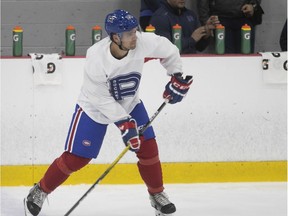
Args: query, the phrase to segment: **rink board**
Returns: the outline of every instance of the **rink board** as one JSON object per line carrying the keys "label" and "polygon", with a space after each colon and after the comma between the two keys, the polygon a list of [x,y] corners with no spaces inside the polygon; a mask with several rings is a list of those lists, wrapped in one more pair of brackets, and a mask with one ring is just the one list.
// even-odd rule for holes
{"label": "rink board", "polygon": [[[190,91],[181,103],[174,105],[168,104],[152,124],[155,131],[161,160],[163,164],[164,183],[233,182],[286,181],[287,171],[287,71],[279,70],[268,71],[263,69],[263,60],[261,55],[243,56],[211,56],[186,56],[181,58],[183,62],[183,72],[194,75],[194,81]],[[1,186],[30,185],[40,180],[49,164],[62,153],[68,129],[82,82],[84,58],[63,58],[62,85],[36,85],[34,77],[30,58],[1,59],[1,146]],[[112,124],[108,129],[100,154],[89,166],[71,176],[66,184],[94,183],[124,148],[119,130]],[[151,60],[145,63],[140,94],[150,117],[163,101],[162,92],[169,78],[158,60]],[[136,166],[137,157],[129,151],[103,181],[103,184],[142,183]],[[269,68],[279,68],[282,64],[270,64]]]}

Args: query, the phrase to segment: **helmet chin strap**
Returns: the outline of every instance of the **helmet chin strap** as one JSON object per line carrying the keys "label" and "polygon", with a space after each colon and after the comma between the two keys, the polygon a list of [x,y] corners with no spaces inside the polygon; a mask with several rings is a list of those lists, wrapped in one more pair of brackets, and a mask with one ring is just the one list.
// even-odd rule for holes
{"label": "helmet chin strap", "polygon": [[129,51],[131,49],[124,48],[122,44],[122,41],[120,41],[120,44],[117,44],[120,50],[121,49],[123,51]]}
{"label": "helmet chin strap", "polygon": [[120,50],[124,51],[128,51],[131,49],[128,49],[124,47],[123,48],[121,37],[122,39],[122,35],[119,33],[117,34],[120,39],[120,44],[116,43],[113,39],[112,41],[118,46]]}

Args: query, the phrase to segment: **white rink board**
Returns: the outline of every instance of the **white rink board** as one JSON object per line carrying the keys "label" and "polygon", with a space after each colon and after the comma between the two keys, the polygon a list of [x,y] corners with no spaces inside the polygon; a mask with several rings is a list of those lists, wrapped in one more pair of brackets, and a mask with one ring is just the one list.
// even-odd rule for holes
{"label": "white rink board", "polygon": [[[161,162],[253,161],[286,160],[287,152],[286,148],[287,116],[287,84],[264,84],[263,79],[263,73],[261,69],[262,56],[247,56],[225,57],[182,57],[184,65],[184,73],[194,75],[194,82],[188,95],[181,103],[173,105],[167,105],[153,123],[159,145]],[[61,86],[33,86],[31,59],[24,58],[22,59],[1,59],[1,143],[1,165],[50,164],[63,150],[64,144],[77,97],[82,83],[82,78],[84,58],[63,58],[63,81]],[[162,94],[165,85],[169,80],[158,60],[152,60],[145,63],[140,92],[150,115],[154,113],[163,101]],[[112,124],[108,129],[99,157],[91,163],[109,163],[117,157],[124,147],[118,129]],[[128,153],[120,162],[135,162],[136,158],[132,153]]]}

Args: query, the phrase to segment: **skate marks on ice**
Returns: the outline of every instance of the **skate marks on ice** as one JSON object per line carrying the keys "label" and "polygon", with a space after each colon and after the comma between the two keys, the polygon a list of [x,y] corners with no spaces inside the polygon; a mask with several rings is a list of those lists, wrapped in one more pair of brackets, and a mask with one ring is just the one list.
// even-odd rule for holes
{"label": "skate marks on ice", "polygon": [[[225,183],[217,184],[165,184],[166,191],[172,202],[175,203],[177,210],[172,216],[253,216],[257,215],[266,216],[287,216],[287,183],[284,182],[280,183],[233,183],[229,184]],[[149,197],[144,185],[97,185],[93,191],[87,196],[71,214],[71,216],[136,216],[155,216],[155,210],[151,207]],[[79,185],[77,186],[62,186],[56,189],[52,194],[48,196],[49,202],[45,201],[39,216],[63,216],[88,189],[91,185]],[[24,216],[23,200],[27,195],[31,187],[1,187],[1,216]]]}

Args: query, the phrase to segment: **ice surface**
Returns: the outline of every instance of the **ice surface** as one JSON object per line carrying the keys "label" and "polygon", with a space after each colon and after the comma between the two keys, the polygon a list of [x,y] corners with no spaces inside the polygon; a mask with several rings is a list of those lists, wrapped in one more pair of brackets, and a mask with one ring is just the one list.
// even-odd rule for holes
{"label": "ice surface", "polygon": [[[176,216],[287,216],[287,183],[236,183],[190,184],[165,184],[166,191],[172,202],[176,203],[177,211]],[[154,211],[150,205],[145,185],[96,185],[96,186],[70,215],[73,216],[154,216]],[[39,216],[63,216],[88,189],[92,185],[79,185],[75,186],[61,186],[48,196],[49,202],[45,201],[43,208]],[[29,191],[30,187],[1,187],[1,216],[23,216],[23,199]]]}

